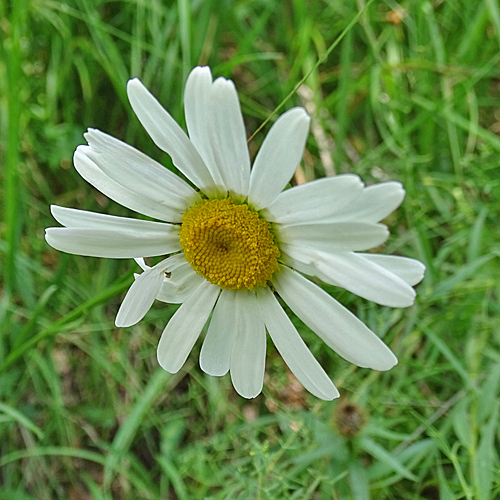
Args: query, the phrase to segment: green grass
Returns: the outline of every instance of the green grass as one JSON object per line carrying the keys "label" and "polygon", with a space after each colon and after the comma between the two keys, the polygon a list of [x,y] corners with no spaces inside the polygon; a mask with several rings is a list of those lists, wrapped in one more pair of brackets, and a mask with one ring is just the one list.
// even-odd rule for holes
{"label": "green grass", "polygon": [[[193,1],[15,0],[0,4],[0,181],[3,218],[0,227],[0,499],[55,499],[396,499],[488,500],[500,497],[499,425],[500,345],[499,267],[500,163],[500,9],[494,0],[405,1],[406,14],[397,25],[386,20],[396,2],[375,0],[347,31],[365,1]],[[406,310],[378,307],[333,287],[326,288],[389,343],[401,362],[386,374],[354,367],[329,350],[299,320],[293,320],[341,392],[341,400],[323,403],[299,389],[273,347],[269,344],[264,393],[252,402],[237,397],[228,378],[209,378],[198,369],[199,342],[182,371],[172,377],[157,366],[155,351],[160,332],[176,308],[157,302],[144,321],[126,330],[114,328],[114,315],[136,268],[133,262],[76,257],[56,252],[44,242],[43,229],[54,224],[48,209],[51,203],[120,215],[129,213],[86,184],[71,166],[73,153],[87,127],[96,127],[127,141],[171,168],[170,160],[153,145],[126,102],[125,84],[130,77],[138,76],[182,124],[182,90],[187,73],[197,64],[210,64],[214,74],[233,78],[238,88],[250,137],[292,92],[283,109],[299,104],[316,108],[302,168],[306,180],[332,173],[356,172],[369,184],[388,179],[402,180],[408,193],[404,204],[388,221],[393,234],[382,251],[421,259],[428,268],[416,305]],[[253,155],[269,127],[268,123],[249,144]],[[352,427],[353,413],[366,423],[359,431]],[[303,77],[305,86],[292,93]]]}

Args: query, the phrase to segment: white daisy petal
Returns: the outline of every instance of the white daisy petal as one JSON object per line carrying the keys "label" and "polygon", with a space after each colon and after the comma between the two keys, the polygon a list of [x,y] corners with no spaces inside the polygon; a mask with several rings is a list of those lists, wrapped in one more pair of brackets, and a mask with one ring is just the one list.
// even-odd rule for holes
{"label": "white daisy petal", "polygon": [[413,304],[416,294],[413,288],[396,275],[357,254],[352,252],[328,253],[304,247],[297,247],[287,246],[283,251],[287,253],[294,259],[305,264],[311,268],[315,269],[314,275],[325,282],[340,286],[366,299],[382,305],[393,307],[407,307]]}
{"label": "white daisy petal", "polygon": [[134,325],[142,319],[151,307],[162,285],[165,275],[164,273],[169,260],[167,258],[155,266],[146,270],[141,274],[137,276],[134,282],[129,289],[121,305],[114,324],[118,327],[126,327]]}
{"label": "white daisy petal", "polygon": [[223,187],[237,197],[246,198],[250,173],[250,161],[246,138],[246,134],[237,93],[233,82],[220,77],[214,82],[211,89],[206,127],[211,148],[211,154],[208,158],[213,158],[223,182]]}
{"label": "white daisy petal", "polygon": [[325,400],[332,400],[340,396],[334,385],[308,348],[269,288],[259,287],[257,291],[257,297],[261,314],[267,329],[278,351],[287,365],[304,387],[314,395]]}
{"label": "white daisy petal", "polygon": [[[84,135],[90,146],[79,149],[106,175],[125,189],[125,193],[121,193],[127,202],[127,194],[129,190],[149,201],[148,205],[154,201],[154,212],[151,216],[172,222],[180,222],[183,212],[192,204],[201,199],[194,189],[172,172],[136,149],[117,139],[98,130],[90,129]],[[95,186],[99,189],[99,183]],[[163,217],[158,217],[159,213]]]}
{"label": "white daisy petal", "polygon": [[236,294],[235,311],[237,326],[237,332],[232,344],[230,366],[231,380],[236,391],[243,397],[250,399],[259,395],[262,390],[265,370],[266,340],[266,331],[260,313],[255,293],[241,290]]}
{"label": "white daisy petal", "polygon": [[401,183],[394,181],[377,184],[364,189],[362,194],[357,200],[340,210],[332,216],[328,218],[328,221],[344,221],[344,220],[374,223],[382,220],[389,216],[393,211],[397,209],[404,199],[405,191]]}
{"label": "white daisy petal", "polygon": [[184,262],[174,269],[170,268],[168,270],[170,273],[170,278],[165,279],[157,296],[157,300],[169,303],[181,303],[188,298],[204,279],[204,278],[194,272],[192,268],[184,259],[183,255],[179,254]]}
{"label": "white daisy petal", "polygon": [[340,254],[332,254],[327,256],[327,262],[321,265],[323,273],[327,273],[336,283],[350,291],[366,299],[382,305],[393,307],[407,307],[413,304],[416,294],[415,290],[399,277],[383,268],[354,253],[347,252]]}
{"label": "white daisy petal", "polygon": [[198,152],[185,133],[170,115],[138,79],[133,79],[128,82],[127,87],[128,96],[133,109],[142,124],[158,147],[171,156],[173,164],[190,180],[203,191],[208,194],[214,191],[214,182],[207,168]]}
{"label": "white daisy petal", "polygon": [[215,376],[223,376],[229,371],[231,362],[231,351],[236,329],[236,323],[238,319],[235,313],[235,304],[237,291],[227,290],[222,290],[214,310],[207,333],[203,343],[200,355],[200,366],[205,373]]}
{"label": "white daisy petal", "polygon": [[[130,187],[126,187],[121,183],[119,173],[112,178],[107,174],[93,161],[86,154],[92,149],[88,146],[79,146],[76,150],[73,159],[75,168],[82,177],[90,184],[111,199],[130,209],[142,214],[162,220],[174,221],[178,217],[176,209],[170,210],[164,205],[159,204],[153,195],[146,196],[137,192]],[[139,183],[140,179],[136,181]]]}
{"label": "white daisy petal", "polygon": [[336,223],[315,223],[295,225],[284,224],[275,226],[276,233],[279,241],[287,245],[300,246],[305,246],[329,252],[335,252],[361,250],[365,250],[379,245],[385,242],[389,235],[389,231],[385,225],[379,224],[360,222],[338,222]]}
{"label": "white daisy petal", "polygon": [[[47,228],[45,236],[48,244],[57,250],[78,255],[97,257],[118,258],[128,258],[157,256],[177,251],[181,249],[178,236],[178,227],[163,224],[164,230],[152,229],[146,226],[144,230],[137,228],[125,228],[121,230],[110,230],[94,228]],[[137,220],[136,222],[150,222]]]}
{"label": "white daisy petal", "polygon": [[359,253],[357,255],[379,266],[396,275],[410,285],[413,286],[419,283],[423,279],[425,270],[425,265],[419,261],[415,259],[405,257],[390,255]]}
{"label": "white daisy petal", "polygon": [[296,107],[289,110],[279,117],[271,128],[258,153],[252,169],[250,178],[249,199],[253,206],[258,209],[264,208],[271,204],[285,187],[292,177],[302,158],[309,129],[310,119],[306,112],[303,108]]}
{"label": "white daisy petal", "polygon": [[138,231],[152,231],[162,233],[176,230],[177,226],[167,223],[150,221],[118,216],[112,216],[105,214],[70,208],[55,205],[51,205],[51,212],[53,216],[59,223],[68,228],[97,229],[102,229],[137,232]]}
{"label": "white daisy petal", "polygon": [[[307,251],[303,253],[300,248],[288,245],[282,245],[281,248],[280,262],[306,275],[318,277],[318,270],[315,266],[315,253],[313,258],[311,254],[311,249],[305,250]],[[302,260],[292,257],[298,255]],[[332,284],[334,283],[328,282]]]}
{"label": "white daisy petal", "polygon": [[263,214],[266,220],[286,224],[302,224],[325,219],[352,202],[361,195],[364,185],[358,176],[349,174],[318,179],[284,191],[264,210]]}
{"label": "white daisy petal", "polygon": [[211,140],[209,136],[209,129],[212,125],[210,121],[209,104],[211,98],[212,84],[212,75],[209,67],[196,67],[191,71],[186,82],[184,96],[185,118],[190,139],[198,151],[208,168],[214,181],[215,185],[222,187],[226,190],[224,181],[213,155]]}
{"label": "white daisy petal", "polygon": [[157,356],[160,366],[167,371],[171,373],[178,372],[186,360],[193,346],[200,334],[214,306],[220,292],[220,288],[204,280],[179,308],[169,321],[162,334],[158,347]]}
{"label": "white daisy petal", "polygon": [[296,315],[312,330],[320,336],[324,342],[345,359],[359,366],[380,370],[387,370],[397,364],[397,359],[389,348],[362,322],[358,318],[319,287],[298,273],[282,265],[280,270],[273,278],[272,282],[279,294]]}

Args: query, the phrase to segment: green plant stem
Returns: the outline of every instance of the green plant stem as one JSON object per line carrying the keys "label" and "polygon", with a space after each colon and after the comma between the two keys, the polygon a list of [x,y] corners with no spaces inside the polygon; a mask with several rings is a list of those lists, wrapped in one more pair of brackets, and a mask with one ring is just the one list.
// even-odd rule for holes
{"label": "green plant stem", "polygon": [[20,216],[21,212],[19,204],[20,200],[18,176],[19,154],[20,99],[19,95],[21,76],[20,40],[22,33],[22,8],[20,0],[13,0],[11,4],[10,29],[10,35],[7,46],[7,90],[9,97],[7,101],[7,135],[6,140],[7,146],[6,157],[5,198],[4,207],[6,226],[7,255],[3,266],[6,291],[10,293],[14,293],[16,278],[16,256],[20,231],[21,220]]}
{"label": "green plant stem", "polygon": [[256,135],[286,103],[297,91],[301,86],[318,68],[328,57],[333,50],[334,50],[356,23],[373,1],[374,0],[369,0],[366,4],[363,9],[358,12],[342,32],[328,48],[322,57],[320,57],[314,66],[310,70],[294,87],[268,117],[257,129],[250,137],[247,142],[250,142]]}

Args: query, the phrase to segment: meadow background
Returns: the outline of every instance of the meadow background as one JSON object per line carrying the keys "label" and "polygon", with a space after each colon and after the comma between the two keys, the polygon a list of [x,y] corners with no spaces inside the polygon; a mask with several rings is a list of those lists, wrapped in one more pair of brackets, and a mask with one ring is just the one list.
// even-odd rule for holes
{"label": "meadow background", "polygon": [[[500,7],[496,0],[374,0],[367,7],[364,0],[179,0],[175,2],[155,0],[14,0],[0,3],[0,190],[2,213],[0,231],[0,496],[1,500],[222,499],[375,499],[483,500],[500,498],[499,427],[500,340],[499,318],[500,112]],[[402,207],[387,220],[393,235],[380,251],[419,258],[428,268],[415,305],[405,310],[377,306],[334,287],[325,288],[377,332],[399,357],[399,365],[385,373],[356,368],[331,351],[295,317],[293,321],[342,394],[340,400],[325,403],[302,391],[273,347],[269,344],[264,393],[254,400],[243,400],[233,391],[229,377],[209,378],[198,369],[199,341],[181,372],[172,376],[157,367],[156,348],[160,333],[177,306],[157,303],[141,323],[125,330],[114,327],[115,313],[137,267],[134,262],[77,257],[56,252],[44,242],[44,227],[57,225],[48,212],[50,203],[119,215],[132,215],[88,185],[72,167],[72,154],[87,127],[97,127],[128,142],[171,168],[170,159],[155,147],[131,111],[124,89],[128,78],[139,76],[177,120],[183,123],[182,94],[187,73],[197,64],[210,64],[215,75],[233,78],[239,91],[249,137],[307,74],[306,80],[281,109],[303,104],[312,116],[312,129],[295,182],[346,172],[358,173],[368,184],[391,179],[403,181],[408,194]],[[253,157],[269,128],[269,123],[248,144]]]}

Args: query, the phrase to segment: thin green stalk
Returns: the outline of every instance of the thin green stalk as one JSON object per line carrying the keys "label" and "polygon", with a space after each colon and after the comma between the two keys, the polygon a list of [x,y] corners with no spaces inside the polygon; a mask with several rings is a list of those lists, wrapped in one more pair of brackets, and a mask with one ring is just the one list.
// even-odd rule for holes
{"label": "thin green stalk", "polygon": [[328,57],[330,54],[338,45],[357,22],[374,0],[369,0],[366,4],[363,9],[356,14],[351,21],[336,39],[328,48],[323,56],[319,58],[317,62],[310,70],[294,87],[268,117],[257,129],[250,137],[248,140],[249,143],[256,135],[286,103],[296,92],[300,87],[318,68]]}
{"label": "thin green stalk", "polygon": [[6,228],[7,255],[3,266],[6,291],[12,294],[15,290],[16,272],[16,256],[21,226],[21,213],[18,176],[19,154],[20,101],[19,94],[21,75],[20,41],[22,34],[22,26],[23,22],[22,15],[23,7],[20,0],[13,0],[11,4],[10,26],[11,34],[6,44],[7,48],[7,91],[8,95],[7,104],[7,133],[6,142],[7,146],[6,157],[5,190],[5,197],[4,208]]}

